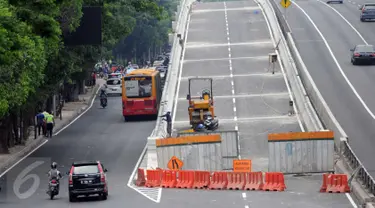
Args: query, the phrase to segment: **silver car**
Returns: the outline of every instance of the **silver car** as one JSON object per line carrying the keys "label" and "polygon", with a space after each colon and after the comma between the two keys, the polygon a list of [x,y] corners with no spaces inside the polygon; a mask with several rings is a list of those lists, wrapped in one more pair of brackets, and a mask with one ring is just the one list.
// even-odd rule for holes
{"label": "silver car", "polygon": [[107,80],[106,85],[107,83],[106,93],[109,95],[122,95],[122,79],[120,78],[111,78]]}

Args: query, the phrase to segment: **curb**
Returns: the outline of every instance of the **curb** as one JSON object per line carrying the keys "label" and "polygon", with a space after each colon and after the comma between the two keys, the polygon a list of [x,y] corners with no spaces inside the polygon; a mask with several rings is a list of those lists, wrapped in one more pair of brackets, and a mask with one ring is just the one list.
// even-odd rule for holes
{"label": "curb", "polygon": [[[14,155],[10,158],[1,164],[0,165],[0,178],[3,176],[1,175],[6,173],[4,172],[11,167],[18,161],[34,150],[43,143],[49,140],[42,136],[41,136],[36,139],[32,141],[29,145],[24,147],[23,149],[18,152],[14,153]],[[91,96],[87,103],[85,101],[85,106],[82,107],[75,110],[74,115],[69,118],[63,121],[61,125],[60,125],[54,129],[54,132],[57,132],[63,128],[76,118],[76,116],[77,116],[83,113],[89,106],[95,97],[100,86],[97,84],[93,89]]]}

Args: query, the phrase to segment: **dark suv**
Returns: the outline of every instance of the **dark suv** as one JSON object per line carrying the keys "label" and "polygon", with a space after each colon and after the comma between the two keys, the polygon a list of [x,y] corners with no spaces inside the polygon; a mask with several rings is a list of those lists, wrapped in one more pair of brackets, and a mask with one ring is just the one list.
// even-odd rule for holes
{"label": "dark suv", "polygon": [[107,171],[99,161],[88,161],[86,162],[75,162],[73,163],[69,173],[68,172],[69,178],[69,201],[72,202],[76,200],[77,196],[83,195],[85,196],[94,195],[98,194],[104,200],[106,200],[108,195],[108,184],[106,174]]}

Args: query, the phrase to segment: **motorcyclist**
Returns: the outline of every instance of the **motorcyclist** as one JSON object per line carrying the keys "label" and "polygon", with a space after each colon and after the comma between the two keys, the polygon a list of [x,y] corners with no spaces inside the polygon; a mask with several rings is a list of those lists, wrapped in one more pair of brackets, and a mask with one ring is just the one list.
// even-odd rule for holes
{"label": "motorcyclist", "polygon": [[107,98],[107,96],[106,89],[109,87],[105,84],[104,84],[100,91],[100,98]]}
{"label": "motorcyclist", "polygon": [[106,89],[108,88],[106,84],[104,84],[100,91],[100,99],[105,99],[105,102],[107,102],[107,96]]}
{"label": "motorcyclist", "polygon": [[59,181],[62,177],[61,173],[57,168],[57,164],[58,163],[54,162],[51,164],[51,168],[49,172],[48,171],[48,175],[49,181],[50,181],[54,179],[57,181],[57,189],[59,192]]}

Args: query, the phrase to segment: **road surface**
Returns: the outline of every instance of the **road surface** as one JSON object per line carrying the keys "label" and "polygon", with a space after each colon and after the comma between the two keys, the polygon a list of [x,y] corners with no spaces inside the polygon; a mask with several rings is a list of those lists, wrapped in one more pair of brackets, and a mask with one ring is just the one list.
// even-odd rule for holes
{"label": "road surface", "polygon": [[[180,130],[189,128],[186,96],[188,88],[187,81],[189,77],[198,76],[212,77],[214,81],[213,93],[215,102],[215,110],[220,122],[220,129],[238,129],[240,135],[241,157],[252,159],[253,171],[268,171],[268,157],[267,134],[275,132],[301,131],[297,116],[288,116],[289,93],[282,73],[278,63],[275,67],[274,72],[268,61],[268,54],[275,52],[268,28],[262,12],[256,3],[252,1],[230,1],[225,3],[221,2],[196,4],[190,19],[186,48],[181,76],[177,109],[174,123],[174,127]],[[353,207],[344,195],[330,195],[318,193],[321,183],[321,176],[299,177],[286,176],[288,191],[280,193],[257,192],[219,191],[200,191],[164,189],[161,204],[184,202],[177,207],[199,207],[204,204],[210,207],[304,207]],[[192,89],[195,96],[205,88],[202,82],[194,82]]]}
{"label": "road surface", "polygon": [[[152,202],[136,192],[127,187],[128,180],[152,130],[155,125],[155,121],[131,122],[124,123],[121,111],[122,106],[120,97],[109,97],[108,102],[108,108],[102,110],[98,99],[95,100],[93,107],[74,123],[52,139],[12,169],[3,177],[0,183],[3,189],[0,193],[0,206],[3,208],[36,207],[40,208],[61,207],[122,207],[125,203],[131,207],[151,207]],[[68,180],[66,176],[61,182],[61,193],[54,201],[49,200],[46,190],[48,183],[46,173],[49,170],[51,161],[56,161],[59,165],[64,167],[60,168],[61,172],[66,173],[69,169],[72,162],[79,160],[100,160],[109,171],[107,174],[109,182],[109,196],[107,201],[101,201],[94,197],[87,200],[81,200],[76,203],[70,203],[68,197]],[[42,164],[31,171],[29,174],[36,174],[40,179],[40,183],[36,182],[36,186],[35,191],[29,190],[33,183],[32,179],[26,181],[19,189],[20,194],[13,190],[13,186],[17,184],[16,179],[18,175],[36,162]],[[29,192],[31,196],[27,196]]]}
{"label": "road surface", "polygon": [[[375,98],[372,91],[375,87],[375,66],[353,66],[350,61],[350,49],[356,45],[366,43],[375,44],[374,31],[375,33],[375,22],[361,23],[359,17],[360,11],[358,6],[366,2],[362,0],[354,1],[346,1],[342,4],[327,4],[322,1],[312,0],[314,1],[297,1],[288,8],[288,21],[297,43],[296,44],[307,67],[311,75],[336,118],[342,126],[349,138],[349,142],[351,147],[373,177],[375,176],[375,163],[372,161],[375,156],[375,140],[373,139],[375,134],[375,122],[373,114],[375,111]],[[323,37],[327,41],[327,45],[323,40]],[[321,35],[318,33],[317,29],[320,31]],[[316,29],[313,24],[318,28]]]}

